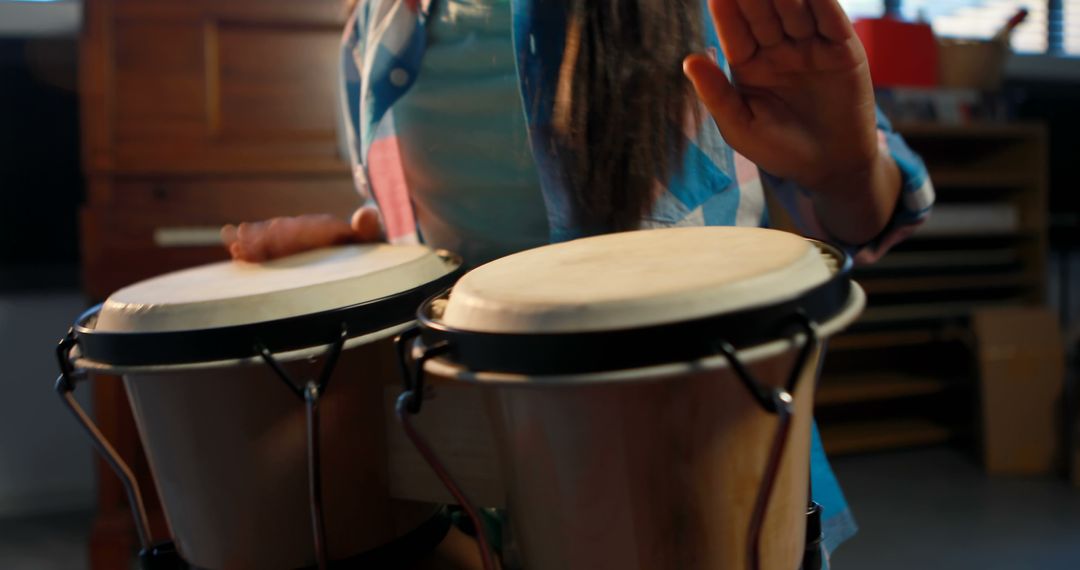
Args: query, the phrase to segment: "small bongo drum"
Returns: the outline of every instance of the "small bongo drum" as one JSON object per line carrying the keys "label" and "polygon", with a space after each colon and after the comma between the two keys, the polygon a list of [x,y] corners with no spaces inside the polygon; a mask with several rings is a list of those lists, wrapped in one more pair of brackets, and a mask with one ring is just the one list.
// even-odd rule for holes
{"label": "small bongo drum", "polygon": [[[387,382],[400,383],[392,337],[412,324],[418,304],[456,280],[461,262],[453,256],[418,246],[353,245],[323,249],[262,264],[225,262],[172,273],[127,287],[82,316],[58,347],[62,373],[56,387],[126,486],[141,538],[145,568],[170,558],[194,567],[212,569],[294,569],[347,560],[362,565],[365,555],[437,520],[435,506],[393,500],[387,490],[385,392]],[[71,396],[76,381],[90,373],[122,374],[176,550],[153,546],[138,488],[126,466]]]}
{"label": "small bongo drum", "polygon": [[[448,294],[427,301],[420,310],[418,330],[403,337],[415,359],[397,411],[409,432],[412,414],[423,416],[424,384],[472,384],[483,396],[491,422],[511,526],[523,568],[530,570],[726,570],[742,568],[797,569],[805,549],[813,395],[825,339],[854,321],[866,302],[862,290],[849,280],[849,259],[835,248],[787,233],[762,229],[705,227],[639,231],[593,237],[539,248],[497,260],[467,273]],[[481,489],[454,489],[463,499]]]}

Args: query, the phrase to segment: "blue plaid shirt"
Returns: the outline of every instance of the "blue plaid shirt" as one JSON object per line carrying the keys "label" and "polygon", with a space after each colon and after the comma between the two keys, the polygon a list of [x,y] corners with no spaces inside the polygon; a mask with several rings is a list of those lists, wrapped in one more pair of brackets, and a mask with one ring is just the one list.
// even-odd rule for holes
{"label": "blue plaid shirt", "polygon": [[[413,243],[421,241],[394,120],[394,105],[414,84],[425,53],[427,24],[433,0],[361,0],[346,26],[342,46],[342,110],[355,183],[360,194],[379,208],[389,241],[396,243]],[[800,230],[809,237],[832,241],[817,219],[808,193],[794,183],[766,174],[727,144],[706,110],[702,111],[703,122],[686,130],[688,141],[683,168],[669,180],[656,180],[661,189],[650,213],[641,220],[642,228],[715,225],[763,226],[769,224],[762,183],[765,179]],[[540,0],[511,0],[514,46],[531,146],[539,174],[552,242],[582,237],[587,231],[575,223],[562,165],[553,151],[552,111],[565,42],[563,3]],[[873,261],[909,234],[926,218],[934,200],[934,191],[922,160],[912,152],[879,111],[878,116],[879,146],[896,160],[902,179],[902,191],[888,227],[875,241],[856,247],[846,246],[861,261]],[[855,523],[830,468],[815,430],[812,451],[812,475],[815,498],[825,506],[826,547],[830,550],[856,532]],[[727,69],[705,0],[701,0],[706,45],[723,69]]]}

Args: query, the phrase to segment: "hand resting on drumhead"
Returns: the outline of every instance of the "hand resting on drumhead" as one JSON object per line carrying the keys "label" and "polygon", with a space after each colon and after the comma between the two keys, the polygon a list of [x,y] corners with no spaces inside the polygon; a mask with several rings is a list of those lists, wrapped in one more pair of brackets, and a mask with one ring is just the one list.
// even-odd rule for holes
{"label": "hand resting on drumhead", "polygon": [[291,217],[278,217],[263,221],[242,223],[238,225],[227,224],[221,231],[222,241],[234,261],[261,262],[328,246],[349,243],[361,243],[383,241],[383,232],[378,211],[371,207],[362,207],[353,213],[350,223],[328,214],[314,214]]}

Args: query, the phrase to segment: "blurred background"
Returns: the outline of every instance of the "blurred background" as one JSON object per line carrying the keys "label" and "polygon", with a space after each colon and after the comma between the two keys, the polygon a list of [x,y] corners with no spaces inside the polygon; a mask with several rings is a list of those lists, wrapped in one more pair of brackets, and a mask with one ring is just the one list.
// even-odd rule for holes
{"label": "blurred background", "polygon": [[[834,340],[820,387],[817,411],[825,442],[862,531],[835,554],[835,569],[1080,568],[1080,430],[1075,387],[1080,311],[1080,0],[842,0],[866,46],[881,106],[929,166],[940,200],[931,221],[878,265],[860,269],[857,277],[870,294],[871,306],[855,328]],[[0,569],[112,569],[128,567],[136,543],[120,483],[92,455],[88,441],[51,391],[56,372],[51,348],[79,312],[125,284],[164,272],[226,257],[216,240],[220,224],[290,214],[329,212],[346,216],[357,204],[346,162],[338,153],[336,102],[338,45],[344,10],[339,0],[0,0],[0,362]],[[151,479],[121,385],[107,377],[77,392],[152,495]],[[152,506],[159,535],[165,532],[158,507]]]}

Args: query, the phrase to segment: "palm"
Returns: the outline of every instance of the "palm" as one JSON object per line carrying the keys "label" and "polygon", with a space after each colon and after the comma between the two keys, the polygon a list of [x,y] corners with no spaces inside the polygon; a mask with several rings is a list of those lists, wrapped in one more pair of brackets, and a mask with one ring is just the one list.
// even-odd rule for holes
{"label": "palm", "polygon": [[711,0],[710,6],[734,80],[734,89],[715,65],[698,56],[687,61],[687,71],[728,142],[738,151],[771,173],[814,187],[840,174],[864,168],[876,151],[874,102],[864,52],[836,0]]}

